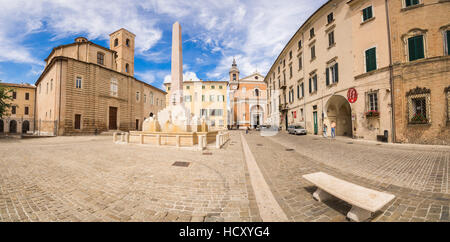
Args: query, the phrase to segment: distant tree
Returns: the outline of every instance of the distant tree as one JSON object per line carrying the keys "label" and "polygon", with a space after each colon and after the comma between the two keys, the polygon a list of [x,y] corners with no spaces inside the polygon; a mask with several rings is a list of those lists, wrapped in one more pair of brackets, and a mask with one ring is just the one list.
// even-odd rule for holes
{"label": "distant tree", "polygon": [[6,87],[1,84],[1,79],[0,81],[0,118],[2,118],[4,114],[5,116],[7,109],[11,106],[5,101],[12,100],[12,96],[9,96],[12,90],[12,89]]}

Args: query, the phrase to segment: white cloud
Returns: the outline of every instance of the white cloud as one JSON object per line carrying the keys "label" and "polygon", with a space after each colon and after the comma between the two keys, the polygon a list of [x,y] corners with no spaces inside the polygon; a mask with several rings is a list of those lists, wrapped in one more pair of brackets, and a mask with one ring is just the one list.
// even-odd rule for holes
{"label": "white cloud", "polygon": [[[197,76],[195,72],[192,72],[188,71],[183,74],[183,81],[198,81],[200,80]],[[164,83],[171,83],[171,75],[169,74],[165,76],[163,84]]]}

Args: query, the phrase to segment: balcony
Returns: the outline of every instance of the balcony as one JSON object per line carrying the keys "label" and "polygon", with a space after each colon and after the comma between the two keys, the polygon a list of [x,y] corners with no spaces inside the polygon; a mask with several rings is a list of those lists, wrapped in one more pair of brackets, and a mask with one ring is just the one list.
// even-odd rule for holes
{"label": "balcony", "polygon": [[287,88],[286,81],[282,82],[280,84],[280,89],[286,89]]}
{"label": "balcony", "polygon": [[287,103],[283,103],[285,104],[280,104],[279,106],[279,110],[282,111],[284,111],[288,109]]}

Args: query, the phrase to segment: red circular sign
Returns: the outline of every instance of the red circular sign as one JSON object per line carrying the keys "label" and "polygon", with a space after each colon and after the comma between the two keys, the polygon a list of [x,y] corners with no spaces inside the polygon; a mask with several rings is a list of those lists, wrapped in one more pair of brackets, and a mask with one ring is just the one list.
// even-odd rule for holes
{"label": "red circular sign", "polygon": [[357,101],[358,95],[358,94],[355,88],[351,88],[348,90],[347,97],[349,102],[351,103],[355,103]]}

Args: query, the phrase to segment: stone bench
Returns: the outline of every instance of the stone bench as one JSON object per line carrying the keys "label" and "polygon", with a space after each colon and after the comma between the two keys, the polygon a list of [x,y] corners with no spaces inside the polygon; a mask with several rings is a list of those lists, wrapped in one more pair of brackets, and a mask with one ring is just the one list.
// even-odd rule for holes
{"label": "stone bench", "polygon": [[365,221],[370,218],[372,214],[384,207],[388,203],[396,197],[394,195],[369,189],[343,180],[337,178],[322,172],[318,172],[310,174],[302,175],[305,179],[317,186],[317,190],[314,192],[313,197],[321,202],[325,201],[333,196],[345,201],[352,205],[352,209],[348,212],[347,217],[354,221]]}

